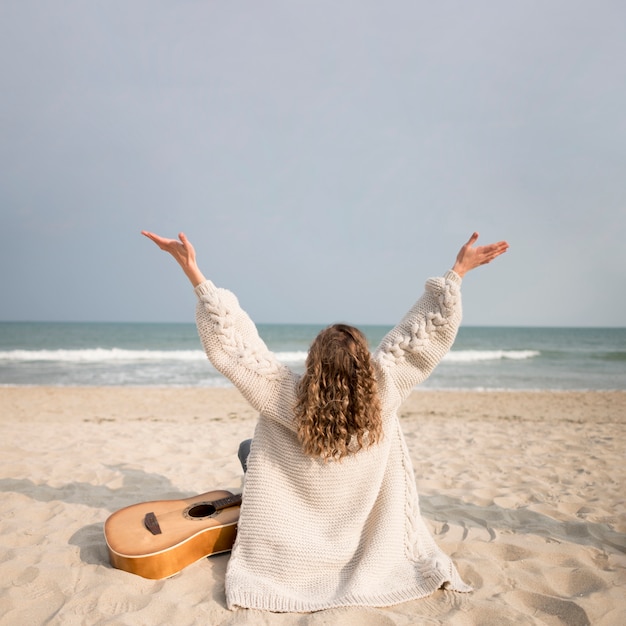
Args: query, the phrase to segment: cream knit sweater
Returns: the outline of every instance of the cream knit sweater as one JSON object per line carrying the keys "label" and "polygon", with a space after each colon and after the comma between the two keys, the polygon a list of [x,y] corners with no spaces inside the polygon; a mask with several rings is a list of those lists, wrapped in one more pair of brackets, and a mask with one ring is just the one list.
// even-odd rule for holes
{"label": "cream knit sweater", "polygon": [[383,413],[384,437],[380,443],[341,460],[326,462],[305,456],[295,434],[292,411],[299,376],[277,361],[259,336],[255,326],[232,293],[207,281],[196,287],[198,331],[208,358],[241,392],[260,414],[249,458],[237,535],[226,573],[226,595],[229,608],[244,607],[280,612],[305,612],[350,605],[385,606],[426,596],[442,586],[459,591],[469,591],[449,557],[438,548],[421,517],[414,473],[396,411],[415,385],[423,381],[451,348],[461,319],[460,277],[450,270],[443,277],[427,280],[425,293],[396,327],[386,335],[373,355]]}

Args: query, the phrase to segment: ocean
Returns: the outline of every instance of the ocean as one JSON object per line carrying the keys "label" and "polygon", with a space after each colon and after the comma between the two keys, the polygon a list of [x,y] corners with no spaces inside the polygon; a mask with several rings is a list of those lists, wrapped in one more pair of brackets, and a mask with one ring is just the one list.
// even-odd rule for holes
{"label": "ocean", "polygon": [[[0,322],[0,385],[107,386],[196,386],[215,387],[230,386],[229,382],[210,365],[202,350],[194,324],[172,323],[76,323]],[[626,328],[544,328],[462,327],[451,351],[421,388],[427,389],[502,390],[626,390]],[[302,372],[308,346],[322,325],[258,324],[260,335],[283,363]],[[390,327],[384,326],[360,326],[374,348]]]}

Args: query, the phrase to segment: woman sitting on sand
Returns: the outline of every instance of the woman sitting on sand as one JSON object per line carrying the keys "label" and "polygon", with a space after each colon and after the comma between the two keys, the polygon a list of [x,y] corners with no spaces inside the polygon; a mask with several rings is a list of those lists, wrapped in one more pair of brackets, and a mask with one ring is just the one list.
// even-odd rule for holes
{"label": "woman sitting on sand", "polygon": [[420,515],[415,477],[396,411],[415,386],[425,380],[453,344],[461,319],[460,279],[469,271],[496,258],[508,248],[507,242],[475,247],[478,236],[475,232],[458,254],[453,268],[442,277],[427,280],[425,293],[371,355],[364,335],[354,327],[338,324],[325,329],[315,339],[308,354],[305,373],[301,377],[279,362],[261,339],[254,324],[230,291],[216,287],[199,269],[194,248],[182,232],[177,240],[142,232],[175,258],[192,284],[199,300],[196,313],[197,329],[210,362],[231,381],[260,414],[249,455],[237,536],[225,575],[228,608],[244,607],[279,612],[306,612],[343,606],[386,606],[426,596],[443,587],[458,591],[469,591],[449,557],[438,548]]}

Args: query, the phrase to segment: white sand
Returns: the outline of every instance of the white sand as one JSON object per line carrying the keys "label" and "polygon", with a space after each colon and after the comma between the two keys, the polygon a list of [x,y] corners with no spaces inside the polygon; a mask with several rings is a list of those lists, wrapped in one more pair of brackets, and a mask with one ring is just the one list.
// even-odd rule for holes
{"label": "white sand", "polygon": [[403,424],[416,471],[422,511],[443,549],[453,557],[463,577],[477,589],[469,595],[440,591],[429,598],[386,608],[352,608],[301,615],[228,610],[225,606],[224,577],[228,554],[202,559],[168,580],[152,581],[110,567],[103,535],[103,522],[115,510],[145,500],[181,498],[219,488],[241,490],[241,473],[236,454],[239,441],[252,435],[256,416],[234,389],[169,389],[4,387],[0,393],[0,623],[10,625],[127,624],[132,626],[158,624],[347,626],[430,624],[517,624],[618,625],[626,623],[626,392],[516,393],[415,392],[403,408]]}

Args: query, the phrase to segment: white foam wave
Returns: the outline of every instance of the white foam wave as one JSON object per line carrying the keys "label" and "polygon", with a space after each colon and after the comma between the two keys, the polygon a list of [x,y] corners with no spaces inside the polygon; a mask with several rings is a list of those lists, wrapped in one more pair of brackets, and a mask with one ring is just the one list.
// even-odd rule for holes
{"label": "white foam wave", "polygon": [[460,350],[450,352],[444,357],[444,361],[462,363],[508,359],[515,360],[523,360],[533,358],[539,356],[541,352],[534,350]]}
{"label": "white foam wave", "polygon": [[[207,360],[203,350],[134,350],[115,348],[89,348],[91,349],[19,350],[0,351],[0,361],[11,362],[55,362],[78,363],[131,362],[174,362],[190,362]],[[448,362],[465,363],[506,359],[522,360],[539,356],[540,352],[533,350],[461,350],[448,353],[443,360]],[[307,351],[285,351],[275,353],[279,361],[288,365],[303,365],[307,355]]]}
{"label": "white foam wave", "polygon": [[[91,348],[89,349],[21,350],[0,351],[0,361],[19,362],[46,362],[89,363],[125,361],[127,362],[200,361],[206,360],[206,356],[202,350],[132,350],[116,348]],[[307,351],[285,351],[276,353],[277,359],[283,363],[294,365],[305,364]]]}
{"label": "white foam wave", "polygon": [[196,361],[206,359],[205,354],[200,350],[159,351],[155,350],[131,350],[115,348],[108,349],[100,348],[70,350],[66,349],[48,350],[22,350],[0,351],[0,361],[27,362],[72,362],[77,363],[86,362],[137,361]]}
{"label": "white foam wave", "polygon": [[280,362],[289,365],[304,365],[307,355],[307,351],[287,351],[283,352],[277,352],[276,357]]}

